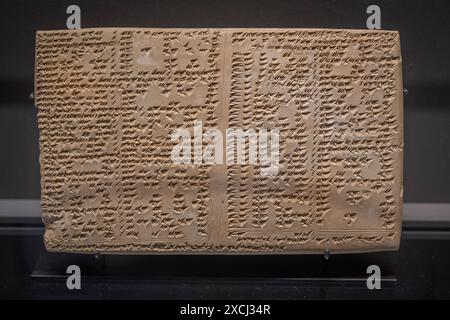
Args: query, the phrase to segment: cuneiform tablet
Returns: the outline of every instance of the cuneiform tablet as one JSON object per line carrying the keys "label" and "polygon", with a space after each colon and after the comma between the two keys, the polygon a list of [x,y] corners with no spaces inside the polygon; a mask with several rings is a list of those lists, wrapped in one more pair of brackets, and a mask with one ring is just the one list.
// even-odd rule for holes
{"label": "cuneiform tablet", "polygon": [[[398,249],[401,234],[403,137],[403,112],[400,43],[398,32],[373,30],[281,29],[142,29],[105,28],[36,32],[35,102],[37,106],[40,138],[41,192],[46,248],[50,251],[120,253],[288,253],[357,252]],[[241,145],[229,132],[244,134]],[[271,132],[271,144],[262,144]],[[178,150],[183,158],[176,158]]]}

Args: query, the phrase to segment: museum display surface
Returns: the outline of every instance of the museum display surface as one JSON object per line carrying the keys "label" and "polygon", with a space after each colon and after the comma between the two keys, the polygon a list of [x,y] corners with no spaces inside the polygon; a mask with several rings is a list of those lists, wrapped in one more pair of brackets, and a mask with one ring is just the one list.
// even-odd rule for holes
{"label": "museum display surface", "polygon": [[398,249],[402,214],[403,116],[400,41],[398,32],[369,30],[273,29],[139,29],[105,28],[76,30],[38,31],[36,38],[36,70],[35,103],[39,111],[41,182],[43,219],[46,227],[45,244],[49,251],[142,253],[161,252],[257,253],[350,252]]}

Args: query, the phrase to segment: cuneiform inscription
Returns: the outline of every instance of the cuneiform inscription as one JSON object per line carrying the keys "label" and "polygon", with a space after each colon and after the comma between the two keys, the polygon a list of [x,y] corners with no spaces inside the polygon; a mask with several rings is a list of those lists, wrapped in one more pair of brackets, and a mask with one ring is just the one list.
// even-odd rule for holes
{"label": "cuneiform inscription", "polygon": [[[401,63],[398,33],[386,31],[275,29],[84,29],[68,31],[45,31],[37,33],[36,68],[36,101],[40,134],[42,204],[46,247],[53,251],[86,252],[287,252],[358,251],[392,249],[398,248],[401,226],[403,133]],[[170,134],[178,128],[191,128],[200,120],[205,128],[217,128],[225,133],[227,128],[279,130],[279,168],[276,175],[263,175],[259,163],[206,165],[173,163],[170,156],[175,144]]]}

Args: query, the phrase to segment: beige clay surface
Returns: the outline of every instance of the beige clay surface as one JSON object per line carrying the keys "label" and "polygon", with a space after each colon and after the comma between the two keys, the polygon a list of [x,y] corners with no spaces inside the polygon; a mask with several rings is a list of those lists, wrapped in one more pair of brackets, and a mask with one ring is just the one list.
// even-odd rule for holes
{"label": "beige clay surface", "polygon": [[[144,253],[166,252],[241,253],[351,252],[397,249],[400,241],[402,202],[403,112],[399,33],[390,31],[290,29],[124,29],[107,28],[37,32],[35,97],[39,113],[41,181],[43,219],[46,225],[45,244],[49,251]],[[175,144],[170,134],[178,128],[192,128],[195,120],[202,120],[204,128],[215,127],[223,132],[230,127],[246,129],[279,128],[279,170],[276,175],[261,175],[261,164],[175,164],[170,157]]]}

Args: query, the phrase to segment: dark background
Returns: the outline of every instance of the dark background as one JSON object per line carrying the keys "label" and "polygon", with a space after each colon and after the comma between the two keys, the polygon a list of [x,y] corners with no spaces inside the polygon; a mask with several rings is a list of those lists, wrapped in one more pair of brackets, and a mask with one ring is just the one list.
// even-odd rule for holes
{"label": "dark background", "polygon": [[380,6],[382,29],[399,30],[401,38],[405,95],[404,104],[404,133],[405,137],[404,170],[404,198],[406,202],[450,202],[450,103],[449,51],[450,1],[351,1],[347,0],[309,1],[267,1],[261,0],[219,1],[215,0],[195,1],[49,1],[22,1],[2,0],[0,4],[0,44],[0,198],[40,198],[38,132],[36,115],[37,111],[29,97],[33,90],[35,30],[66,29],[66,7],[75,3],[81,7],[81,28],[96,27],[270,27],[327,28],[366,28],[366,9],[371,3]]}

